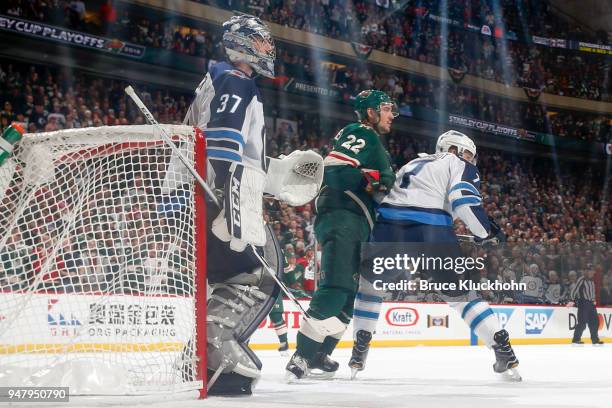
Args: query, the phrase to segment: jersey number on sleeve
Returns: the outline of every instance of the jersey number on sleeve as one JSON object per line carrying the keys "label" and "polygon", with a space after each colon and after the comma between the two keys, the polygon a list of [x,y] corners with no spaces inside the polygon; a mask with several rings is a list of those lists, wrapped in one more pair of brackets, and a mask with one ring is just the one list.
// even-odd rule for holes
{"label": "jersey number on sleeve", "polygon": [[362,139],[358,139],[353,135],[348,135],[347,138],[348,140],[341,144],[341,146],[347,149],[352,151],[353,153],[358,154],[360,151],[365,145],[365,141]]}
{"label": "jersey number on sleeve", "polygon": [[[230,98],[230,94],[223,94],[220,98],[220,105],[221,105],[217,110],[216,112],[219,113],[224,112],[227,106],[227,102],[228,102]],[[235,101],[229,112],[231,113],[235,113],[242,99],[242,98],[236,95],[231,95],[231,98],[236,100]]]}
{"label": "jersey number on sleeve", "polygon": [[402,177],[402,181],[400,185],[400,188],[406,188],[409,186],[410,182],[410,177],[415,175],[419,173],[422,169],[429,161],[421,161],[416,163],[415,167],[411,170],[405,173]]}

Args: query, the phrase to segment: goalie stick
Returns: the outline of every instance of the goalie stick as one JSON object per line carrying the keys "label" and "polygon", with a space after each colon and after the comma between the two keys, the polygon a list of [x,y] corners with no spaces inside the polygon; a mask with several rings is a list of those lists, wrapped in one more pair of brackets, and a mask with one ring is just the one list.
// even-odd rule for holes
{"label": "goalie stick", "polygon": [[[149,123],[156,127],[160,132],[163,140],[172,150],[177,156],[185,167],[202,187],[213,203],[220,209],[221,207],[219,201],[205,181],[190,164],[173,142],[171,138],[160,125],[136,93],[132,86],[125,87],[126,94],[131,98],[143,114]],[[254,246],[250,244],[248,245],[261,264],[264,270],[269,273],[276,283],[287,296],[298,308],[303,313],[304,317],[313,328],[322,334],[329,335],[337,334],[345,329],[344,325],[338,318],[334,317],[322,320],[317,320],[312,318],[293,295],[286,286],[276,275],[266,260],[259,254]]]}

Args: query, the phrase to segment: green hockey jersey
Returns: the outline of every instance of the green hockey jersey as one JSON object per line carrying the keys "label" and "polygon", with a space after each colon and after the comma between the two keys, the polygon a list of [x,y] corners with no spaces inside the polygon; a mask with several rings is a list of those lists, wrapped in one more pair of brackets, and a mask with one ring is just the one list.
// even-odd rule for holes
{"label": "green hockey jersey", "polygon": [[359,123],[352,123],[341,130],[333,140],[333,149],[326,157],[324,161],[324,178],[320,194],[316,201],[317,212],[321,213],[335,209],[346,209],[366,217],[372,228],[375,217],[375,203],[373,194],[366,191],[367,181],[364,175],[364,171],[378,171],[380,175],[380,186],[389,189],[395,181],[395,175],[391,167],[390,158],[383,146],[377,132],[370,127]]}

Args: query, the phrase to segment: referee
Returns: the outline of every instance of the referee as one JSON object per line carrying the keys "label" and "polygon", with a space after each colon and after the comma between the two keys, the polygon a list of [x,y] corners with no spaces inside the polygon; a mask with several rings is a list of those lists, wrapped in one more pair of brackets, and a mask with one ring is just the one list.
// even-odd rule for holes
{"label": "referee", "polygon": [[575,304],[578,310],[577,324],[576,324],[572,341],[573,344],[584,344],[581,339],[584,330],[588,324],[593,345],[600,345],[604,343],[598,338],[598,318],[595,303],[596,296],[595,285],[593,279],[595,272],[591,264],[589,264],[583,276],[578,279],[570,294],[570,299],[573,301],[568,306]]}

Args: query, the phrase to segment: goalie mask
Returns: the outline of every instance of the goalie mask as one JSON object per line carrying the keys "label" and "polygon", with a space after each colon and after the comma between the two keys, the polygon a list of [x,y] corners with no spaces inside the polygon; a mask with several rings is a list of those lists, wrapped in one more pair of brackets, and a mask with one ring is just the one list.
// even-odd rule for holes
{"label": "goalie mask", "polygon": [[232,62],[245,62],[255,70],[258,74],[272,78],[274,77],[275,45],[269,30],[267,26],[258,18],[251,15],[246,14],[234,16],[223,24],[223,45],[228,59]]}
{"label": "goalie mask", "polygon": [[436,153],[448,152],[455,147],[457,156],[475,165],[476,163],[476,155],[477,153],[475,144],[468,136],[460,132],[454,130],[450,130],[439,136],[436,145]]}

